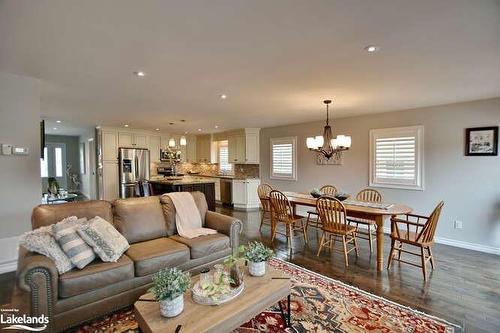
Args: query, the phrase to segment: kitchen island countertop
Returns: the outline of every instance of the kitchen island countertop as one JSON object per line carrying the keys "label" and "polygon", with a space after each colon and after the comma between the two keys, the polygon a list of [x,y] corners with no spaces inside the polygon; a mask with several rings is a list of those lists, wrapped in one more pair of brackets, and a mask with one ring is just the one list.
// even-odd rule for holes
{"label": "kitchen island countertop", "polygon": [[211,179],[203,177],[178,177],[178,179],[174,178],[158,176],[154,176],[150,178],[149,182],[151,183],[155,183],[169,185],[181,185],[200,184],[204,184],[215,183],[215,181]]}

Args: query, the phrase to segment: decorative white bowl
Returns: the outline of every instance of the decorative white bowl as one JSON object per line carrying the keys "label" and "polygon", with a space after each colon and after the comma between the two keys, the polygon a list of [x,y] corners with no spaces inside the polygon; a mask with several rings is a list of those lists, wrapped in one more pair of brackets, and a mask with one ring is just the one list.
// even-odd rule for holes
{"label": "decorative white bowl", "polygon": [[230,288],[230,291],[226,294],[221,295],[215,299],[209,296],[205,295],[202,288],[201,289],[200,281],[197,281],[192,289],[192,296],[194,301],[199,304],[206,305],[219,305],[230,301],[240,295],[244,288],[244,282],[239,286],[235,288]]}

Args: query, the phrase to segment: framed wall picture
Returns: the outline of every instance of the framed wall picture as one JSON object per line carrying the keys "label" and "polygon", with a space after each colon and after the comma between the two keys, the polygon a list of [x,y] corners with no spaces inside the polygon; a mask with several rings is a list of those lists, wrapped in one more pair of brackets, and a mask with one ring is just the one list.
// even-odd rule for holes
{"label": "framed wall picture", "polygon": [[465,155],[470,156],[497,156],[498,152],[498,126],[494,126],[490,127],[466,128]]}

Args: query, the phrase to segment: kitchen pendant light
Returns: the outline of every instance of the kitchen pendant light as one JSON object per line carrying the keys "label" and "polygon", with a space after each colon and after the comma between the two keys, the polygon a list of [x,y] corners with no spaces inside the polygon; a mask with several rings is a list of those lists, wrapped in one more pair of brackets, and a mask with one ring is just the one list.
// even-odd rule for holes
{"label": "kitchen pendant light", "polygon": [[348,150],[351,146],[351,137],[344,135],[339,135],[335,138],[332,138],[332,130],[329,124],[329,105],[333,102],[330,100],[324,100],[323,102],[326,106],[327,116],[326,120],[326,124],[324,127],[323,136],[309,137],[306,140],[307,149],[323,154],[327,160],[333,157],[333,156],[340,157],[343,151]]}
{"label": "kitchen pendant light", "polygon": [[185,146],[187,145],[187,141],[185,136],[181,136],[179,142],[179,143],[181,146]]}
{"label": "kitchen pendant light", "polygon": [[170,138],[168,144],[169,147],[172,148],[176,147],[176,143],[174,138]]}

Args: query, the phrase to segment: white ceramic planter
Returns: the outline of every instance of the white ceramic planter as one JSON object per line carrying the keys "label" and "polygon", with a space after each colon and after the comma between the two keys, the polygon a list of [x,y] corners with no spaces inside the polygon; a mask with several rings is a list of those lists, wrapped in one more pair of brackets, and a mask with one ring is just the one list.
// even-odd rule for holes
{"label": "white ceramic planter", "polygon": [[266,263],[265,261],[259,262],[251,262],[251,260],[248,264],[248,267],[250,275],[258,277],[265,275],[266,269]]}
{"label": "white ceramic planter", "polygon": [[181,295],[172,300],[164,300],[159,302],[160,306],[160,312],[162,316],[167,317],[174,317],[180,314],[183,310],[184,305],[183,298],[184,300],[184,296],[182,293]]}

